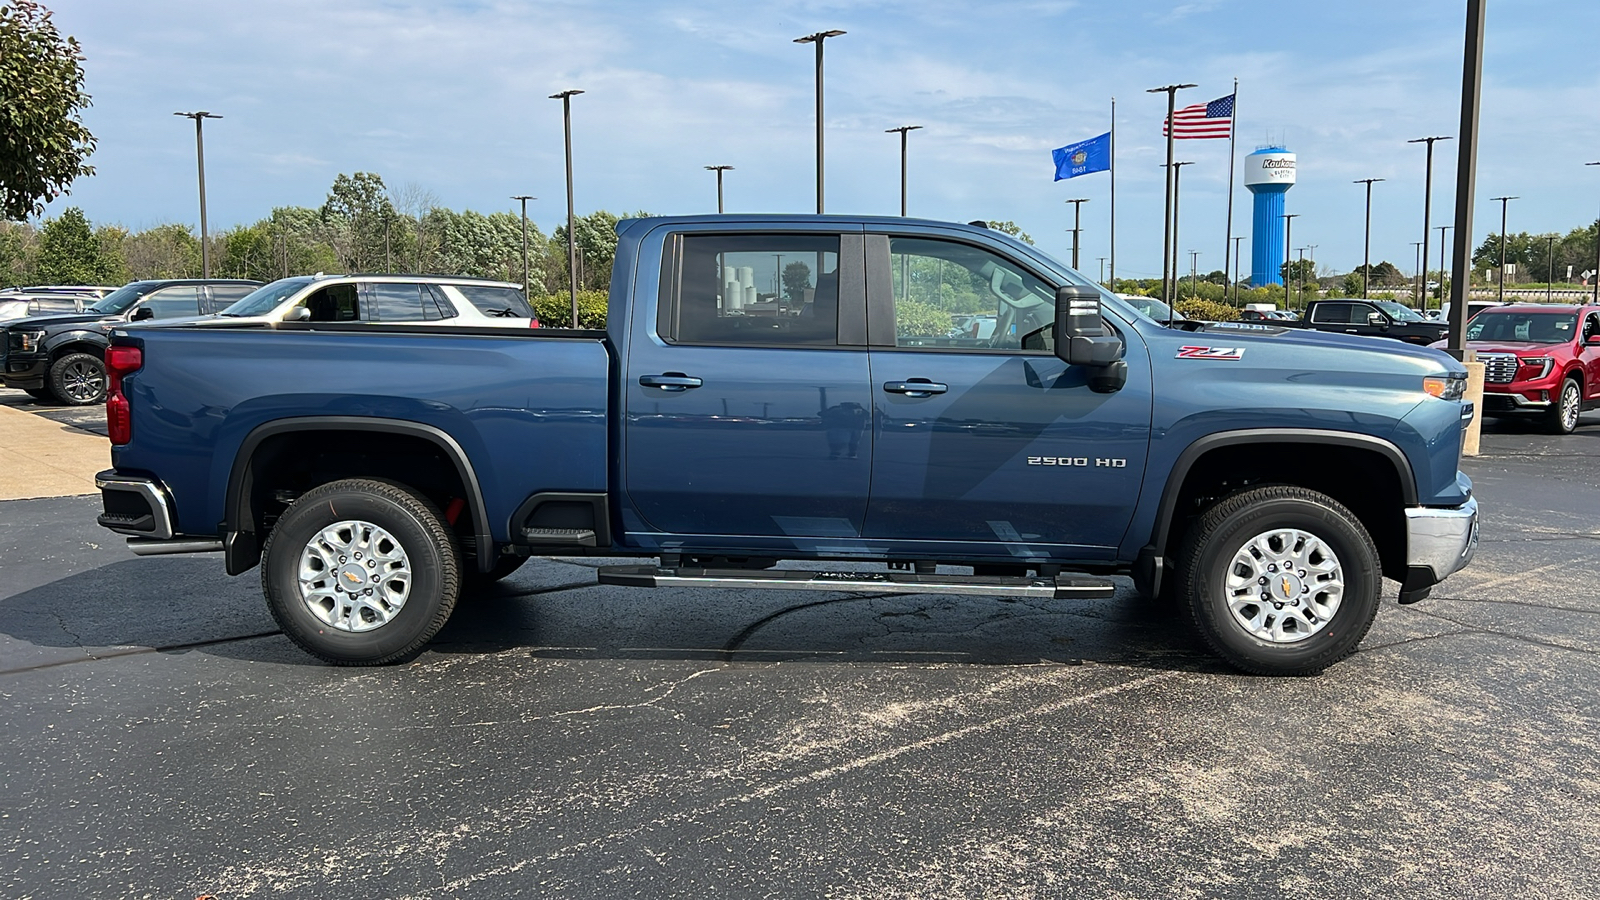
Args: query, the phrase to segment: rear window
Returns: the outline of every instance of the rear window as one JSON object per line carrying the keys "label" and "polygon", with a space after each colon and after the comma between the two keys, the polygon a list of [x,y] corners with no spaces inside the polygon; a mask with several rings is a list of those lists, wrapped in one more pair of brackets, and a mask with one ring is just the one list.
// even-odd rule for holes
{"label": "rear window", "polygon": [[484,285],[452,285],[484,315],[493,318],[534,318],[534,313],[518,288]]}

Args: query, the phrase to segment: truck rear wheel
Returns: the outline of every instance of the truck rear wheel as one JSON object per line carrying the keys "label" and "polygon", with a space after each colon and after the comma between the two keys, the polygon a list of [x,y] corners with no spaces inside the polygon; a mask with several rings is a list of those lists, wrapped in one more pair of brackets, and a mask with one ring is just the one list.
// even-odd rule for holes
{"label": "truck rear wheel", "polygon": [[401,485],[376,480],[350,479],[324,484],[300,496],[276,522],[263,549],[262,583],[270,611],[289,638],[316,657],[338,665],[380,665],[411,658],[442,628],[454,609],[461,585],[460,554],[454,536],[433,504]]}
{"label": "truck rear wheel", "polygon": [[1375,545],[1360,521],[1346,508],[1328,496],[1295,486],[1258,488],[1229,497],[1207,510],[1188,533],[1179,558],[1179,592],[1201,637],[1214,651],[1240,670],[1261,675],[1312,675],[1352,654],[1371,626],[1381,599],[1381,565]]}

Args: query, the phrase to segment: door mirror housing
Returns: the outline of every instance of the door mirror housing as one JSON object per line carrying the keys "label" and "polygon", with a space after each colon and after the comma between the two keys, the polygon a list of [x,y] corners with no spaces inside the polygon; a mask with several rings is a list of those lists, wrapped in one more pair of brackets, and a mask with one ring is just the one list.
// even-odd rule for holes
{"label": "door mirror housing", "polygon": [[145,306],[141,306],[134,310],[130,317],[130,321],[135,322],[154,319],[154,311],[151,307]]}
{"label": "door mirror housing", "polygon": [[1383,313],[1376,312],[1372,312],[1367,315],[1367,324],[1374,327],[1386,327],[1390,324],[1387,318]]}
{"label": "door mirror housing", "polygon": [[1096,393],[1110,393],[1121,389],[1126,382],[1127,366],[1121,358],[1125,347],[1119,336],[1109,332],[1103,323],[1100,292],[1094,288],[1078,285],[1066,285],[1057,289],[1054,328],[1055,335],[1054,350],[1058,358],[1069,365],[1087,367],[1089,371],[1088,385]]}
{"label": "door mirror housing", "polygon": [[310,310],[303,305],[299,305],[289,310],[285,316],[283,321],[294,322],[310,321],[311,316]]}
{"label": "door mirror housing", "polygon": [[1591,335],[1585,339],[1584,344],[1585,346],[1596,347],[1600,347],[1600,333],[1596,333]]}

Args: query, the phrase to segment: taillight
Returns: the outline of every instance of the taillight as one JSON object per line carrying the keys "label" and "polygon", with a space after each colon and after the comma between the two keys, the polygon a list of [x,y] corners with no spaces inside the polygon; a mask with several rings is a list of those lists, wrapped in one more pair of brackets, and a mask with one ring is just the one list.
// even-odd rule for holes
{"label": "taillight", "polygon": [[110,442],[115,445],[128,444],[131,440],[131,409],[128,399],[122,391],[122,381],[125,376],[139,370],[142,366],[142,349],[134,346],[112,346],[106,351],[105,361],[108,379],[107,408],[107,429]]}
{"label": "taillight", "polygon": [[535,318],[529,318],[529,327],[536,329],[541,327],[539,321]]}

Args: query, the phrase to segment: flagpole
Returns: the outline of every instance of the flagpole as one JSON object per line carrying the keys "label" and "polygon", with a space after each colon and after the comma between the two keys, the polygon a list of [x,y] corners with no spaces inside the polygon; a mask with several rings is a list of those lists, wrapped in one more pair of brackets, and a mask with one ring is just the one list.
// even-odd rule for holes
{"label": "flagpole", "polygon": [[[1115,113],[1116,103],[1114,95],[1111,99],[1110,157],[1110,254],[1109,258],[1110,266],[1110,279],[1107,286],[1108,290],[1115,292],[1115,238],[1116,234],[1115,221],[1115,168],[1116,142],[1115,138],[1116,120]],[[1600,274],[1596,274],[1597,283],[1600,283]]]}
{"label": "flagpole", "polygon": [[[1233,243],[1231,229],[1233,213],[1234,191],[1234,175],[1236,155],[1235,148],[1236,135],[1237,95],[1238,79],[1234,78],[1233,102],[1230,109],[1230,152],[1229,185],[1227,212],[1227,239],[1225,243],[1224,266],[1224,285],[1227,285],[1228,275],[1231,270],[1229,266],[1230,259],[1229,254]],[[1237,303],[1237,282],[1234,286],[1234,298]],[[1226,290],[1223,297],[1226,298]]]}

